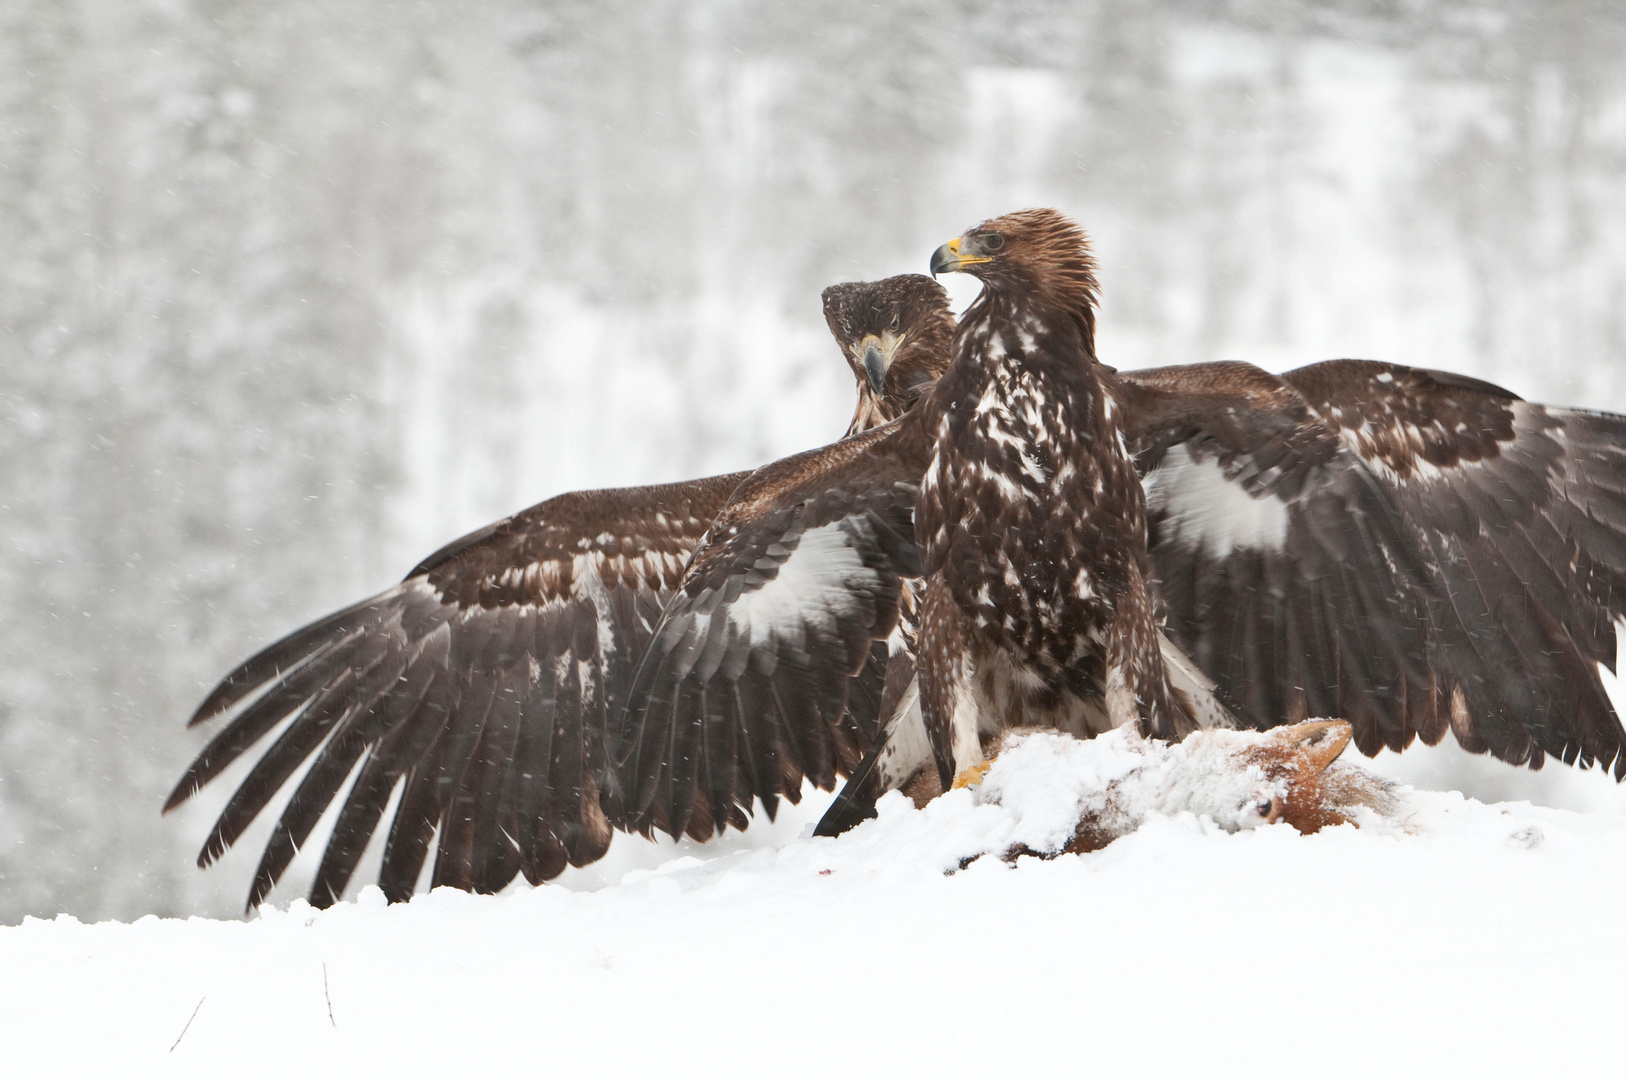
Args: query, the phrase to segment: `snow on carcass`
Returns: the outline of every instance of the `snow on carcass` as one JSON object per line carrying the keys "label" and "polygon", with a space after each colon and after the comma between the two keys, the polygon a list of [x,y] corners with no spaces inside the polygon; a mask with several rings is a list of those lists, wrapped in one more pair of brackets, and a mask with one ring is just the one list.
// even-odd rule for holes
{"label": "snow on carcass", "polygon": [[1351,726],[1343,721],[1317,720],[1264,732],[1215,730],[1198,732],[1179,744],[1146,739],[1127,726],[1085,743],[1055,732],[1021,731],[1006,735],[995,758],[978,770],[982,775],[968,784],[978,802],[1005,807],[1015,815],[1012,854],[1052,855],[1095,851],[1140,827],[1149,815],[1191,815],[1228,833],[1283,821],[1306,835],[1333,824],[1387,822],[1405,811],[1404,789],[1357,766],[1336,761],[1350,740]]}

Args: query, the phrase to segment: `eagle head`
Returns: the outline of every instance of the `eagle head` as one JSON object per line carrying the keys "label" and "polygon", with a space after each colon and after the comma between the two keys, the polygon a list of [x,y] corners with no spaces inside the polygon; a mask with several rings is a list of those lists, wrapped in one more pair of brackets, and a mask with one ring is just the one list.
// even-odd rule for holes
{"label": "eagle head", "polygon": [[851,431],[862,430],[901,416],[941,375],[950,359],[954,322],[945,291],[931,277],[908,273],[873,282],[850,282],[830,286],[823,291],[824,314],[830,330],[858,381],[860,401]]}
{"label": "eagle head", "polygon": [[1005,291],[1014,287],[1039,291],[1060,304],[1093,312],[1099,291],[1095,263],[1086,234],[1073,220],[1054,208],[1020,210],[985,221],[939,247],[931,258],[930,268],[933,276],[945,272],[965,272],[982,280],[990,291]]}

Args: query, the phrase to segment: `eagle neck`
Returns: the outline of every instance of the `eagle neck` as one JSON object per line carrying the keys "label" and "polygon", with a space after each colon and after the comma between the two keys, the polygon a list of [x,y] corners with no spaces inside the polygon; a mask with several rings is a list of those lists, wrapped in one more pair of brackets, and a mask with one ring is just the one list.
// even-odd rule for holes
{"label": "eagle neck", "polygon": [[1094,332],[1097,288],[1091,265],[1064,261],[1046,274],[1036,274],[1026,267],[1009,266],[985,279],[983,292],[962,317],[962,323],[979,307],[984,309],[986,318],[1009,321],[1024,318],[1039,318],[1052,325],[1068,322],[1075,324],[1090,359],[1095,359]]}
{"label": "eagle neck", "polygon": [[951,334],[943,333],[918,342],[905,342],[887,373],[883,391],[876,395],[863,373],[857,378],[857,402],[845,438],[885,424],[902,416],[927,396],[949,365]]}
{"label": "eagle neck", "polygon": [[995,367],[1078,383],[1082,380],[1099,394],[1099,365],[1095,355],[1093,310],[1086,301],[1077,305],[1058,303],[1042,290],[1003,289],[990,285],[966,312],[956,344],[956,357],[962,357],[969,351],[987,353],[989,343],[1002,333],[1015,332],[1015,341],[997,341]]}
{"label": "eagle neck", "polygon": [[876,396],[870,389],[866,380],[861,380],[858,389],[858,400],[848,429],[843,437],[847,438],[879,426],[894,418],[887,409],[884,397]]}

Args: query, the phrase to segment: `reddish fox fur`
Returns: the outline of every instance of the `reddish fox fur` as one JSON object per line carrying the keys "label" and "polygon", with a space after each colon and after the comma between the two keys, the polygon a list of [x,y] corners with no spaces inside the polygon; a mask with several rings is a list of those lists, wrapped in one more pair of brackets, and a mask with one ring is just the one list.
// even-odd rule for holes
{"label": "reddish fox fur", "polygon": [[1350,805],[1350,783],[1353,778],[1342,771],[1329,772],[1328,768],[1348,744],[1352,736],[1352,726],[1345,721],[1321,720],[1279,728],[1267,733],[1265,741],[1243,755],[1244,763],[1258,766],[1267,780],[1284,780],[1287,786],[1282,804],[1268,820],[1283,820],[1303,834],[1313,834],[1326,826],[1346,823],[1348,819],[1334,807]]}

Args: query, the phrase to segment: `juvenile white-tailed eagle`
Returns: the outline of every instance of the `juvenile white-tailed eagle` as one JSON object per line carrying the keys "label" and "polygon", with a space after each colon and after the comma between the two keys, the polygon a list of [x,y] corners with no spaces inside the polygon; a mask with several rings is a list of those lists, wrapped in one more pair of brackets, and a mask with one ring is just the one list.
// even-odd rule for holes
{"label": "juvenile white-tailed eagle", "polygon": [[[696,546],[747,472],[675,484],[563,494],[460,539],[423,561],[396,587],[290,634],[234,669],[196,710],[191,725],[234,714],[183,775],[164,807],[171,811],[284,723],[230,799],[198,856],[205,867],[233,844],[304,763],[311,763],[282,812],[248,893],[251,909],[264,899],[355,771],[311,889],[311,902],[324,907],[341,895],[397,788],[402,789],[384,850],[379,884],[393,901],[410,896],[433,846],[433,884],[494,892],[520,873],[537,883],[603,855],[614,829],[631,824],[610,760],[618,738],[607,736],[626,698],[633,667]],[[940,286],[920,274],[836,286],[823,294],[827,322],[857,380],[858,400],[849,435],[901,416],[940,374],[953,324]],[[847,733],[844,754],[854,761],[872,736],[883,670],[878,666],[827,720]],[[828,761],[807,767],[827,787],[835,782]]]}

